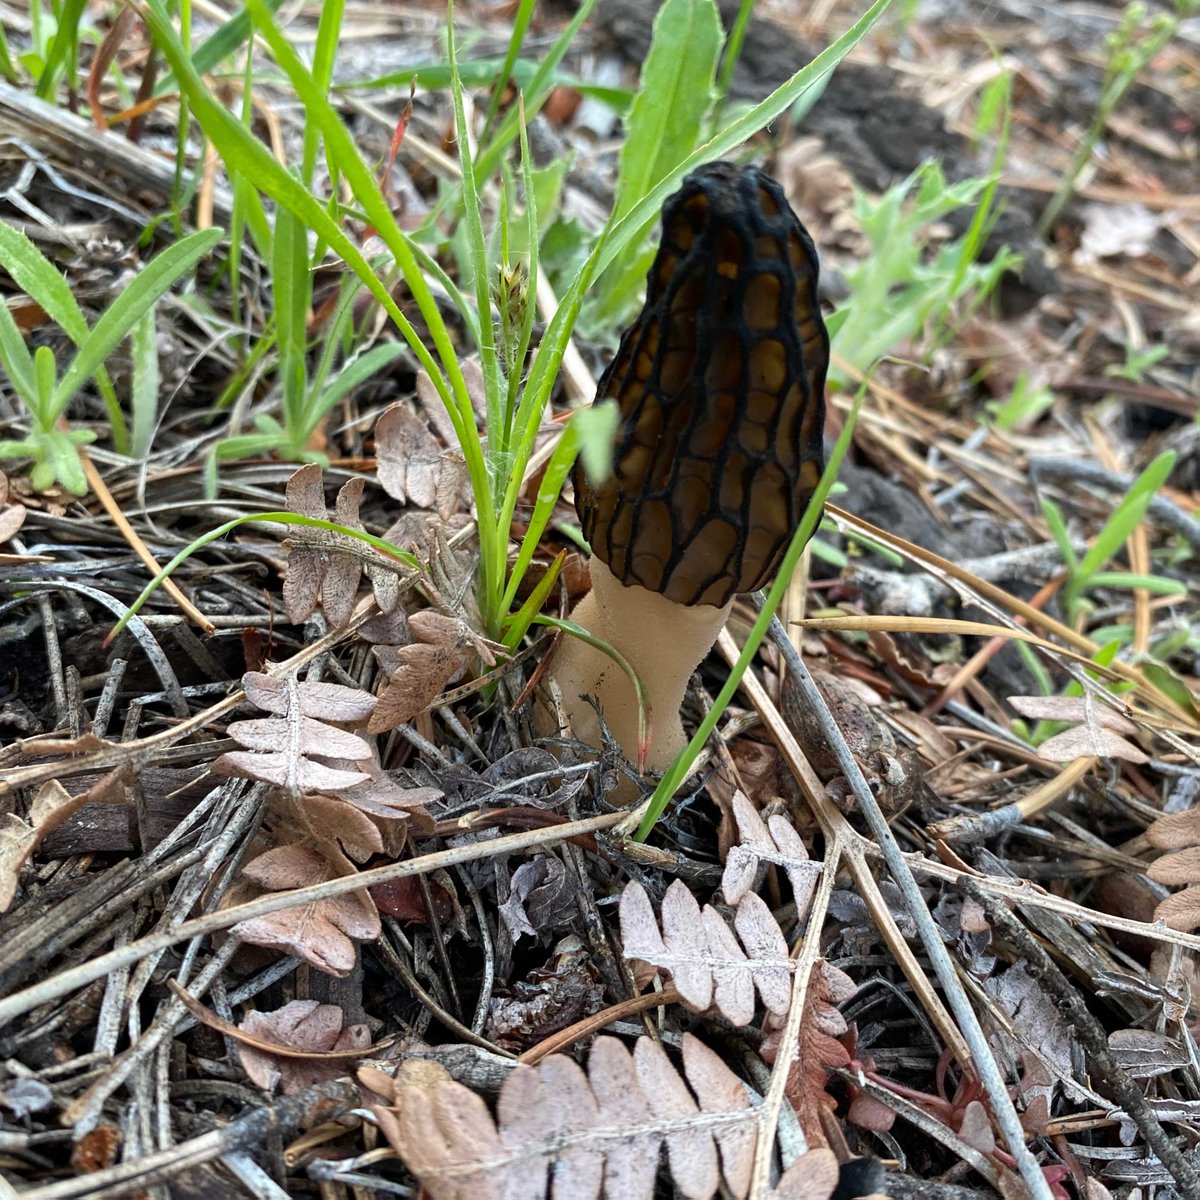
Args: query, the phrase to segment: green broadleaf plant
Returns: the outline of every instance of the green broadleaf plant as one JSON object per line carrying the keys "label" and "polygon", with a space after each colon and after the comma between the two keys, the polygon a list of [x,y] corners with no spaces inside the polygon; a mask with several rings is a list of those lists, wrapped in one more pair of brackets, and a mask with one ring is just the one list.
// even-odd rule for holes
{"label": "green broadleaf plant", "polygon": [[[157,301],[210,251],[223,236],[223,230],[211,229],[185,237],[154,257],[86,333],[76,322],[76,312],[60,293],[53,312],[68,319],[73,340],[78,333],[78,350],[59,377],[51,350],[43,346],[31,355],[8,308],[0,303],[0,361],[31,416],[31,428],[27,438],[0,442],[0,458],[33,458],[31,481],[37,489],[47,489],[57,481],[75,495],[86,494],[87,485],[76,447],[95,439],[91,431],[64,428],[67,407],[85,384],[100,371],[107,357],[153,308]],[[8,270],[10,259],[0,245],[0,261]]]}

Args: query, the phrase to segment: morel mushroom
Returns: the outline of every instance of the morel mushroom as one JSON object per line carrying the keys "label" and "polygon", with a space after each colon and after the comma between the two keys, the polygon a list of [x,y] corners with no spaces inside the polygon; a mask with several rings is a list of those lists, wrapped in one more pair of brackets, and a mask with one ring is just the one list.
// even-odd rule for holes
{"label": "morel mushroom", "polygon": [[[717,162],[694,171],[663,207],[661,246],[649,274],[646,304],[598,384],[597,401],[614,398],[620,410],[612,475],[596,484],[576,467],[576,507],[591,549],[591,592],[576,606],[571,619],[620,651],[646,683],[654,720],[645,765],[660,772],[686,744],[679,712],[690,675],[706,655],[728,617],[734,596],[763,587],[776,570],[823,469],[824,385],[830,350],[817,296],[818,261],[812,241],[777,183],[756,168]],[[637,700],[629,678],[612,658],[569,636],[558,649],[552,669],[575,736],[599,748],[599,723],[588,697],[597,698],[606,723],[629,759],[639,759]]]}

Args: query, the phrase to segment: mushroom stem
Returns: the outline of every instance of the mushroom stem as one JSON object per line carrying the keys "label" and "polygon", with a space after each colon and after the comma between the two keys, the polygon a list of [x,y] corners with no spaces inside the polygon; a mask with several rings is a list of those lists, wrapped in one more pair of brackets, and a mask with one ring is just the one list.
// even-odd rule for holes
{"label": "mushroom stem", "polygon": [[[664,771],[687,743],[679,713],[691,675],[710,650],[730,614],[732,600],[723,607],[679,604],[641,586],[621,584],[601,560],[594,557],[590,564],[592,589],[575,607],[571,619],[622,654],[636,668],[648,692],[652,718],[650,747],[645,762],[650,771]],[[556,653],[550,675],[559,686],[574,737],[593,746],[600,746],[599,721],[588,696],[598,700],[605,722],[628,760],[638,762],[638,700],[629,676],[611,657],[576,638],[565,637]]]}

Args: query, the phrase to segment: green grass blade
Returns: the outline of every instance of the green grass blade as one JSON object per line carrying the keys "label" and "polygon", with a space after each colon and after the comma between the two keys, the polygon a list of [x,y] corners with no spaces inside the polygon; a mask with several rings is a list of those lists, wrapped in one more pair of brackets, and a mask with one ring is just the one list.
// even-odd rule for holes
{"label": "green grass blade", "polygon": [[100,317],[62,377],[54,393],[55,420],[61,415],[71,398],[96,371],[149,308],[225,236],[220,228],[195,233],[175,243],[154,257]]}
{"label": "green grass blade", "polygon": [[486,242],[482,224],[481,206],[470,148],[470,130],[466,120],[461,81],[458,76],[453,0],[447,0],[447,47],[452,76],[451,96],[454,110],[456,138],[462,178],[465,221],[479,321],[480,347],[485,391],[490,475],[489,484],[493,498],[504,485],[503,464],[507,447],[503,445],[502,395],[495,341],[495,325],[492,313]]}
{"label": "green grass blade", "polygon": [[[250,38],[252,30],[249,14],[244,7],[225,22],[199,46],[189,60],[197,76],[214,70]],[[174,68],[155,85],[154,94],[158,96],[169,94],[179,88]],[[281,7],[283,0],[265,0],[271,11],[275,12]]]}
{"label": "green grass blade", "polygon": [[[265,0],[247,0],[253,22],[303,102],[310,122],[316,122],[324,139],[327,157],[338,167],[362,209],[391,252],[424,319],[440,361],[439,367],[389,296],[387,308],[431,378],[452,419],[474,485],[480,485],[487,476],[470,396],[458,362],[458,353],[435,300],[418,267],[407,236],[398,225],[382,191],[340,119],[266,9]],[[374,278],[359,252],[351,247],[353,259],[346,252],[348,241],[322,209],[321,224],[305,222],[321,236],[363,277],[364,272]],[[491,501],[487,489],[476,486],[477,503],[490,509]],[[316,203],[301,186],[298,191],[317,208]],[[331,229],[339,236],[336,242],[324,232]],[[486,522],[481,508],[481,529]]]}
{"label": "green grass blade", "polygon": [[517,136],[521,120],[530,121],[541,108],[553,89],[555,71],[598,0],[582,0],[576,13],[541,61],[524,90],[524,117],[515,105],[506,115],[490,144],[480,150],[475,162],[477,186],[491,177],[498,168],[505,153]]}
{"label": "green grass blade", "polygon": [[[486,141],[496,117],[503,94],[513,73],[515,65],[520,55],[537,0],[521,0],[513,20],[513,28],[505,58],[495,75],[491,97],[485,117],[482,138]],[[456,61],[450,64],[452,77],[458,77],[457,86],[461,86],[462,78]]]}
{"label": "green grass blade", "polygon": [[568,554],[567,550],[561,550],[516,614],[509,618],[502,642],[512,652],[516,649],[545,604],[559,576]]}
{"label": "green grass blade", "polygon": [[542,337],[522,395],[516,421],[518,443],[513,453],[511,477],[498,516],[502,528],[509,528],[522,490],[525,465],[529,462],[535,444],[541,417],[548,403],[585,294],[593,276],[599,255],[611,226],[606,226],[594,250],[560,301],[559,306]]}
{"label": "green grass blade", "polygon": [[544,471],[528,526],[511,571],[503,602],[503,610],[507,612],[538,546],[566,481],[581,450],[589,456],[589,474],[604,477],[611,469],[612,447],[620,414],[614,401],[599,405],[578,409],[572,415]]}
{"label": "green grass blade", "polygon": [[717,87],[715,106],[718,117],[728,96],[734,73],[740,57],[745,37],[754,8],[754,0],[740,0],[738,11],[726,40],[722,56],[719,79]]}
{"label": "green grass blade", "polygon": [[[640,88],[626,120],[626,139],[620,151],[618,172],[619,186],[612,220],[621,221],[656,184],[691,153],[700,141],[713,98],[713,88],[723,33],[713,0],[665,0],[655,19],[651,47],[642,69]],[[607,323],[619,317],[641,284],[644,273],[632,270],[633,260],[641,256],[646,233],[658,215],[656,211],[649,214],[598,280],[597,317]]]}
{"label": "green grass blade", "polygon": [[[537,295],[539,276],[539,210],[526,124],[523,119],[520,126],[521,166],[526,210],[527,269],[525,310],[514,356],[514,365],[509,382],[509,393],[506,405],[506,443],[512,444],[512,421],[518,410],[520,389],[523,378],[523,368],[531,343],[538,310]],[[536,417],[540,424],[540,411]]]}
{"label": "green grass blade", "polygon": [[[428,320],[427,307],[431,310],[461,388],[457,403],[443,372],[391,295],[359,250],[318,201],[274,159],[269,150],[214,99],[195,70],[160,0],[147,0],[142,13],[157,44],[176,72],[181,91],[187,96],[200,123],[219,150],[228,170],[243,173],[259,190],[294,213],[304,225],[323,239],[354,271],[392,319],[433,382],[447,408],[470,465],[472,459],[470,442],[474,438],[480,470],[483,463],[469,398],[437,307],[425,288],[426,303],[417,302]],[[266,0],[256,0],[255,11],[259,20],[269,20]],[[395,223],[383,202],[383,215],[394,230]],[[303,75],[303,68],[292,54],[288,59]],[[327,149],[330,144],[329,127],[323,126]],[[359,158],[350,142],[350,157]],[[375,221],[375,211],[368,211],[368,219]],[[395,253],[394,237],[388,247]],[[283,52],[290,55],[290,48],[283,44]],[[470,423],[464,419],[464,407]],[[278,30],[275,48],[279,46]]]}
{"label": "green grass blade", "polygon": [[1042,503],[1043,514],[1052,536],[1062,556],[1064,564],[1072,574],[1078,571],[1079,561],[1072,544],[1065,517],[1057,505],[1047,498],[1043,498]]}
{"label": "green grass blade", "polygon": [[[345,5],[345,0],[322,0],[316,43],[313,55],[312,75],[315,86],[327,97],[332,82]],[[302,175],[302,180],[306,186],[311,186],[318,145],[318,130],[309,123],[305,128]]]}
{"label": "green grass blade", "polygon": [[318,404],[313,407],[318,420],[343,398],[387,365],[403,355],[404,347],[399,343],[392,342],[374,347],[350,360],[323,391]]}
{"label": "green grass blade", "polygon": [[[66,0],[57,14],[58,26],[37,83],[35,94],[40,100],[51,100],[61,69],[73,67],[78,58],[78,27],[87,6],[87,0]],[[40,0],[32,0],[36,4]]]}
{"label": "green grass blade", "polygon": [[31,412],[36,412],[37,396],[33,358],[7,304],[0,297],[0,363],[8,374],[15,388]]}
{"label": "green grass blade", "polygon": [[307,319],[311,295],[311,275],[309,271],[307,238],[305,228],[287,208],[279,208],[275,215],[275,232],[272,259],[272,291],[275,301],[275,324],[282,395],[283,423],[293,453],[302,448],[308,425]]}
{"label": "green grass blade", "polygon": [[87,480],[79,456],[78,449],[60,431],[51,431],[46,439],[52,465],[57,478],[70,493],[77,496],[87,495],[88,490]]}
{"label": "green grass blade", "polygon": [[[338,90],[361,89],[390,89],[408,86],[415,75],[423,90],[430,91],[449,87],[451,74],[448,62],[439,60],[414,63],[403,70],[339,85]],[[635,93],[630,89],[592,83],[568,72],[558,70],[551,72],[547,81],[551,88],[562,86],[603,102],[620,115],[628,110]],[[489,58],[460,60],[459,71],[464,84],[471,87],[487,87],[493,85],[506,60]],[[514,85],[523,92],[529,91],[541,68],[541,63],[521,58],[513,65],[510,76]]]}
{"label": "green grass blade", "polygon": [[1166,481],[1174,466],[1176,455],[1174,451],[1166,451],[1155,458],[1132,483],[1127,493],[1085,554],[1078,570],[1085,579],[1090,577],[1115,555],[1133,533],[1143,518],[1153,497]]}
{"label": "green grass blade", "polygon": [[1097,572],[1088,579],[1090,587],[1106,587],[1133,590],[1144,590],[1156,595],[1187,595],[1188,588],[1182,581],[1147,574],[1123,572]]}
{"label": "green grass blade", "polygon": [[156,314],[156,306],[152,304],[135,324],[132,333],[132,382],[130,390],[130,406],[132,422],[131,437],[131,453],[135,458],[144,460],[149,453],[157,422],[160,382]]}
{"label": "green grass blade", "polygon": [[726,124],[707,142],[696,149],[655,184],[614,227],[605,245],[599,252],[596,268],[604,270],[656,213],[684,176],[697,167],[721,157],[770,124],[809,90],[821,84],[849,52],[857,46],[891,5],[892,0],[877,0],[845,33],[761,102],[737,119]]}

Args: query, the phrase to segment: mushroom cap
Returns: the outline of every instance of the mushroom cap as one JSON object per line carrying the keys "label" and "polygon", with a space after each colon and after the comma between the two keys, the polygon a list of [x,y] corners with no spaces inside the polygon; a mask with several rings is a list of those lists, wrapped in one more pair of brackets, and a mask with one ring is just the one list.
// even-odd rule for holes
{"label": "mushroom cap", "polygon": [[616,399],[620,411],[611,476],[594,486],[576,466],[576,508],[593,551],[623,584],[643,586],[679,603],[723,606],[735,594],[759,589],[775,572],[823,469],[824,389],[830,347],[817,296],[818,261],[815,247],[778,183],[756,168],[716,161],[690,174],[663,206],[661,245],[648,276],[646,303],[599,382],[596,400]]}

